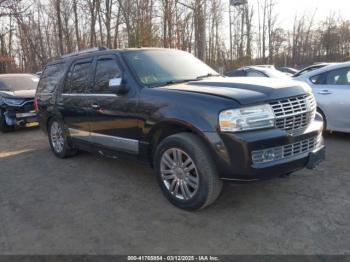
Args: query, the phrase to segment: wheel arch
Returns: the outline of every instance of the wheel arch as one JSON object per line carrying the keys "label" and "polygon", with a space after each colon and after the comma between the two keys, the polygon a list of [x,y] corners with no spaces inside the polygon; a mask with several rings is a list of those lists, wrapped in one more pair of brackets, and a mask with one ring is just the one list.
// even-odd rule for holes
{"label": "wheel arch", "polygon": [[199,137],[206,146],[210,149],[210,144],[205,135],[204,132],[192,124],[188,122],[175,119],[168,119],[158,123],[152,127],[148,134],[146,139],[149,144],[148,151],[147,153],[149,162],[153,165],[153,157],[156,149],[160,142],[164,140],[167,137],[180,133],[192,133]]}
{"label": "wheel arch", "polygon": [[322,115],[324,123],[324,127],[326,127],[323,129],[327,130],[328,128],[328,123],[327,116],[324,110],[318,105],[317,108],[317,112],[318,112]]}

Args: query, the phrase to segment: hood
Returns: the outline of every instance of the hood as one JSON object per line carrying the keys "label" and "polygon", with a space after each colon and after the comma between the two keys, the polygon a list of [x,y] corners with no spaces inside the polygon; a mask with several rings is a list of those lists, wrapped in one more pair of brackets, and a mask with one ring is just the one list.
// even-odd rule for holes
{"label": "hood", "polygon": [[238,102],[243,105],[260,103],[265,102],[269,102],[273,100],[289,97],[301,95],[312,92],[310,87],[306,84],[297,81],[281,79],[257,78],[250,78],[216,77],[198,81],[192,81],[187,83],[161,87],[159,88],[165,88],[171,90],[200,93],[209,95],[213,95],[236,100]]}
{"label": "hood", "polygon": [[35,89],[33,90],[28,90],[10,91],[0,91],[0,94],[3,94],[8,97],[25,98],[23,99],[34,98],[35,96],[36,91]]}

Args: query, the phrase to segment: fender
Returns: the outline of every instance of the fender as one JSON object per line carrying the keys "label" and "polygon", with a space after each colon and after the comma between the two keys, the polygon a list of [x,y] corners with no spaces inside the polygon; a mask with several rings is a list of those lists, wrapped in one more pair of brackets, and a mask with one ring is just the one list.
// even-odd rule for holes
{"label": "fender", "polygon": [[143,136],[142,141],[150,143],[155,132],[164,125],[174,124],[182,126],[191,131],[203,137],[205,132],[215,132],[217,127],[212,125],[209,119],[207,119],[201,114],[196,111],[187,108],[171,107],[163,107],[158,110],[152,114],[148,121],[147,119],[143,128]]}

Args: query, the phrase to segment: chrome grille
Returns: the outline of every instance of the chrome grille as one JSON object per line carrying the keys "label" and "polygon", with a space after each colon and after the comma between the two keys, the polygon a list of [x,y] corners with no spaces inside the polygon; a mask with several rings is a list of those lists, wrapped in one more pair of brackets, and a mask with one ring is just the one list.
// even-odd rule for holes
{"label": "chrome grille", "polygon": [[275,123],[276,127],[286,131],[286,132],[290,134],[295,135],[302,133],[309,125],[313,120],[315,116],[316,110],[316,102],[313,95],[303,95],[305,96],[294,97],[272,102],[270,104],[272,107],[275,115],[276,121]]}
{"label": "chrome grille", "polygon": [[294,157],[302,154],[311,152],[318,148],[322,143],[322,137],[320,134],[319,136],[300,141],[295,143],[282,146],[255,151],[252,152],[252,158],[253,164],[259,164],[286,159]]}

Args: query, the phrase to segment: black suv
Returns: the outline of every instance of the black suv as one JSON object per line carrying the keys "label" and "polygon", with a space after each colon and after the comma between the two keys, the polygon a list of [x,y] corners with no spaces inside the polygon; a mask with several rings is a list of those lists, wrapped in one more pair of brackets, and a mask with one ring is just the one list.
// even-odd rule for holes
{"label": "black suv", "polygon": [[324,158],[325,153],[322,136],[323,118],[316,114],[316,103],[309,86],[300,82],[250,78],[225,78],[187,52],[165,49],[135,49],[113,50],[98,48],[65,56],[47,65],[42,73],[37,92],[36,98],[39,111],[38,115],[41,127],[48,135],[52,150],[57,157],[63,158],[75,155],[80,149],[115,158],[130,157],[153,165],[161,189],[170,202],[178,207],[191,210],[202,208],[212,203],[220,193],[223,181],[254,181],[290,173],[306,167],[313,168]]}

